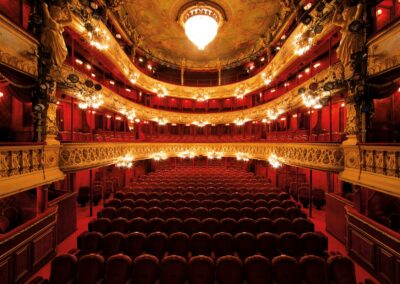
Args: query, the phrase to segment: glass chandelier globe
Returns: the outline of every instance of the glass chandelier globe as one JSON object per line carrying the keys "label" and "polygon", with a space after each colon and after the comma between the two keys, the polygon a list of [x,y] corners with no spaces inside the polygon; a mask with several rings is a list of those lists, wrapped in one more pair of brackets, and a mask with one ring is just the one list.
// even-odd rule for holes
{"label": "glass chandelier globe", "polygon": [[218,28],[219,28],[218,24],[216,20],[210,16],[206,15],[197,15],[189,18],[184,24],[185,32],[190,41],[191,41],[197,46],[199,50],[204,50],[207,45],[214,40],[218,32]]}

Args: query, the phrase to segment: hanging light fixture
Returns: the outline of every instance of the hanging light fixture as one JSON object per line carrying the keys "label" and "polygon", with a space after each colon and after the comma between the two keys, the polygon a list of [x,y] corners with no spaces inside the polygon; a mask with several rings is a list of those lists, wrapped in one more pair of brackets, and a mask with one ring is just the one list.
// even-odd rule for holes
{"label": "hanging light fixture", "polygon": [[90,45],[95,47],[99,50],[105,50],[109,48],[110,37],[108,35],[106,30],[103,30],[98,27],[94,27],[90,24],[86,24],[86,27],[88,30],[89,41]]}
{"label": "hanging light fixture", "polygon": [[207,45],[214,40],[218,32],[218,30],[226,19],[226,16],[222,8],[216,3],[209,1],[191,1],[180,9],[177,19],[178,23],[185,29],[185,33],[189,40],[195,44],[199,50],[204,50]]}
{"label": "hanging light fixture", "polygon": [[280,161],[280,157],[279,159],[277,155],[273,153],[274,154],[272,154],[268,157],[268,161],[270,165],[274,168],[279,168],[283,165],[282,164]]}
{"label": "hanging light fixture", "polygon": [[169,94],[168,90],[161,84],[157,84],[153,89],[153,92],[157,94],[158,97],[163,98],[166,96],[170,95]]}
{"label": "hanging light fixture", "polygon": [[233,122],[234,124],[238,126],[242,126],[247,122],[250,120],[246,118],[236,118]]}
{"label": "hanging light fixture", "polygon": [[236,159],[239,161],[244,161],[246,162],[250,160],[250,158],[249,154],[241,152],[237,152],[236,155]]}
{"label": "hanging light fixture", "polygon": [[280,115],[284,112],[282,109],[268,109],[267,112],[267,117],[271,120],[276,120],[279,116]]}
{"label": "hanging light fixture", "polygon": [[184,159],[187,158],[191,159],[195,157],[196,155],[196,153],[194,151],[186,150],[182,152],[180,152],[176,155],[179,155],[177,156]]}
{"label": "hanging light fixture", "polygon": [[222,159],[223,153],[224,152],[220,152],[212,151],[210,152],[208,152],[207,155],[208,159],[212,159],[210,160],[217,159]]}
{"label": "hanging light fixture", "polygon": [[199,127],[203,127],[209,124],[209,122],[200,120],[201,121],[195,121],[191,123]]}
{"label": "hanging light fixture", "polygon": [[169,157],[167,155],[164,151],[160,151],[160,152],[155,153],[151,155],[151,158],[156,161],[165,160]]}
{"label": "hanging light fixture", "polygon": [[103,96],[99,93],[97,93],[89,94],[82,91],[77,96],[80,101],[77,106],[81,109],[88,109],[86,108],[98,109],[104,103],[103,98]]}
{"label": "hanging light fixture", "polygon": [[136,84],[137,81],[140,75],[139,73],[134,73],[130,75],[129,78],[129,79],[132,84]]}
{"label": "hanging light fixture", "polygon": [[246,94],[248,90],[248,89],[247,85],[243,84],[240,85],[236,88],[234,92],[234,96],[239,99],[243,99]]}
{"label": "hanging light fixture", "polygon": [[119,157],[117,160],[116,166],[120,168],[132,168],[134,159],[134,157],[129,154],[127,154],[127,155]]}

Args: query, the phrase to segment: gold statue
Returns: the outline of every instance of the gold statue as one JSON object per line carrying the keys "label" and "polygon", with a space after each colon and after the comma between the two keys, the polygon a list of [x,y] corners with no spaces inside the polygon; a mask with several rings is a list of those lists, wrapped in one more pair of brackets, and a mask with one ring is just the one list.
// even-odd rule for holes
{"label": "gold statue", "polygon": [[69,9],[63,1],[59,1],[57,5],[50,5],[50,9],[46,3],[43,3],[42,5],[44,17],[44,23],[42,32],[40,38],[40,42],[45,48],[49,50],[52,59],[54,64],[59,67],[62,65],[66,58],[68,51],[62,34],[64,30],[63,27],[67,25],[72,22],[72,18],[71,13]]}
{"label": "gold statue", "polygon": [[350,24],[357,20],[361,20],[363,15],[363,6],[361,3],[356,6],[345,6],[343,11],[340,15],[337,10],[336,10],[332,20],[334,25],[341,27],[341,31],[342,37],[338,48],[337,49],[337,54],[345,69],[345,78],[347,79],[351,77],[351,72],[350,61],[351,55],[362,50],[364,45],[364,37],[363,33],[359,32],[352,32],[349,28]]}

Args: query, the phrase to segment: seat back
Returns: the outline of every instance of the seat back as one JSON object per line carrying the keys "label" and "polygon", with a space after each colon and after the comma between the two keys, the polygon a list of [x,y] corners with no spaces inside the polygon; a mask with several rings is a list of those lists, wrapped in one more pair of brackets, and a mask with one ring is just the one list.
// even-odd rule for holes
{"label": "seat back", "polygon": [[102,242],[103,235],[101,233],[97,232],[88,232],[83,235],[83,236],[80,243],[80,250],[81,248],[83,254],[97,253],[101,250]]}
{"label": "seat back", "polygon": [[77,264],[77,259],[74,255],[68,254],[57,255],[52,261],[51,264],[51,269],[49,283],[54,284],[61,284],[68,283],[74,280],[76,272]]}
{"label": "seat back", "polygon": [[211,255],[212,247],[212,240],[211,236],[207,233],[201,232],[196,232],[198,233],[194,233],[191,237],[191,248],[192,254],[193,256],[200,255],[210,256]]}
{"label": "seat back", "polygon": [[332,256],[327,260],[329,271],[329,279],[330,279],[332,283],[339,284],[353,284],[357,283],[356,281],[354,263],[347,257],[339,255],[335,255],[337,256]]}
{"label": "seat back", "polygon": [[79,259],[77,266],[76,281],[77,284],[97,284],[102,277],[104,269],[104,258],[97,254],[88,254]]}
{"label": "seat back", "polygon": [[104,236],[103,239],[102,246],[103,250],[102,251],[102,255],[106,257],[106,258],[115,254],[118,254],[122,252],[124,247],[124,236],[125,235],[120,232],[111,232]]}
{"label": "seat back", "polygon": [[279,246],[281,253],[291,256],[297,257],[302,255],[303,253],[300,239],[298,235],[292,232],[285,232],[287,233],[282,233],[279,238]]}
{"label": "seat back", "polygon": [[274,274],[274,279],[277,284],[296,284],[301,283],[301,278],[299,266],[295,258],[290,256],[284,255],[275,257],[272,261],[272,263]]}
{"label": "seat back", "polygon": [[167,242],[168,238],[166,234],[161,232],[154,232],[149,234],[147,238],[148,250],[149,254],[151,254],[159,258],[160,259],[162,259],[164,255],[167,250]]}
{"label": "seat back", "polygon": [[159,262],[158,258],[151,255],[145,254],[139,256],[135,258],[133,266],[133,283],[138,284],[155,284],[158,278]]}
{"label": "seat back", "polygon": [[237,257],[229,255],[219,257],[216,263],[216,279],[219,284],[241,284],[242,282],[242,271],[243,269],[241,260]]}
{"label": "seat back", "polygon": [[104,235],[108,233],[110,226],[111,222],[110,219],[104,218],[98,218],[90,221],[88,225],[90,231],[98,232]]}
{"label": "seat back", "polygon": [[175,255],[167,256],[161,261],[160,270],[160,284],[184,284],[186,279],[187,271],[187,264],[185,258]]}
{"label": "seat back", "polygon": [[272,233],[266,232],[262,233],[257,236],[257,245],[258,249],[261,254],[262,255],[270,259],[271,259],[279,254],[278,245],[279,244],[278,239],[278,235]]}
{"label": "seat back", "polygon": [[133,232],[127,235],[126,235],[124,243],[124,251],[126,255],[127,255],[133,259],[138,256],[142,254],[146,249],[147,241],[146,236],[144,233],[138,232]]}
{"label": "seat back", "polygon": [[327,269],[326,263],[323,258],[317,256],[311,255],[301,257],[300,262],[302,277],[303,281],[307,284],[329,284]]}
{"label": "seat back", "polygon": [[219,257],[227,255],[233,255],[234,251],[234,239],[232,235],[228,233],[224,232],[216,233],[213,237],[213,246],[216,257]]}
{"label": "seat back", "polygon": [[190,247],[190,236],[185,233],[181,232],[177,232],[172,234],[171,234],[168,239],[168,250],[169,254],[173,255],[177,255],[185,257],[187,258]]}
{"label": "seat back", "polygon": [[235,235],[235,247],[238,254],[241,259],[243,260],[247,257],[256,253],[256,244],[257,244],[255,236],[253,234],[246,232],[242,232]]}
{"label": "seat back", "polygon": [[104,284],[126,284],[130,278],[131,265],[132,263],[131,259],[129,256],[121,254],[111,256],[106,263],[106,269],[104,279]]}
{"label": "seat back", "polygon": [[190,284],[214,284],[215,277],[214,276],[214,262],[212,258],[207,256],[199,255],[200,256],[195,256],[191,258],[188,264],[188,279]]}
{"label": "seat back", "polygon": [[273,279],[271,266],[271,262],[266,257],[259,255],[253,255],[246,258],[244,265],[244,277],[248,284],[271,284]]}

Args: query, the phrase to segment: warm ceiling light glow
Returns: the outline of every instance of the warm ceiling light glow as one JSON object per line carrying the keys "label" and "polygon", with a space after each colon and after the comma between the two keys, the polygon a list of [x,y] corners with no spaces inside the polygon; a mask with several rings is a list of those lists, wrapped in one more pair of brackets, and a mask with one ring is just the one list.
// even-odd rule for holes
{"label": "warm ceiling light glow", "polygon": [[238,86],[235,90],[234,94],[237,99],[243,99],[246,94],[247,90],[247,85],[243,84],[242,84]]}
{"label": "warm ceiling light glow", "polygon": [[140,75],[141,74],[136,73],[132,73],[134,74],[131,74],[129,79],[132,84],[135,84],[137,81]]}
{"label": "warm ceiling light glow", "polygon": [[207,155],[208,159],[212,159],[210,160],[217,159],[222,159],[222,157],[224,153],[223,152],[219,152],[211,151],[213,152],[208,152]]}
{"label": "warm ceiling light glow", "polygon": [[190,4],[187,6],[182,8],[178,16],[179,22],[184,29],[185,33],[189,40],[195,44],[199,50],[204,50],[207,45],[214,40],[218,32],[219,27],[222,25],[224,19],[222,10],[219,6],[214,3],[210,4],[206,3],[209,1],[204,1],[194,4]]}
{"label": "warm ceiling light glow", "polygon": [[85,66],[87,70],[91,70],[92,68],[93,67],[89,64],[86,64]]}
{"label": "warm ceiling light glow", "polygon": [[109,48],[109,44],[110,38],[107,34],[106,30],[102,30],[98,27],[97,27],[92,31],[88,32],[89,40],[90,45],[95,47],[100,50],[105,50]]}
{"label": "warm ceiling light glow", "polygon": [[91,73],[91,77],[95,78],[97,76],[93,73]]}
{"label": "warm ceiling light glow", "polygon": [[345,102],[341,103],[341,107],[345,107],[345,103],[343,103]]}
{"label": "warm ceiling light glow", "polygon": [[313,65],[314,68],[317,68],[322,64],[318,62]]}
{"label": "warm ceiling light glow", "polygon": [[138,61],[139,59],[139,62],[144,62],[144,59],[141,57],[139,57]]}
{"label": "warm ceiling light glow", "polygon": [[197,126],[199,127],[203,127],[209,124],[209,122],[205,121],[195,121],[193,122],[192,123],[192,124]]}
{"label": "warm ceiling light glow", "polygon": [[152,70],[153,67],[149,64],[148,63],[147,68],[150,70]]}
{"label": "warm ceiling light glow", "polygon": [[183,159],[187,158],[191,159],[195,157],[196,155],[196,153],[194,151],[186,150],[182,152],[180,152],[176,155],[180,158],[184,158]]}
{"label": "warm ceiling light glow", "polygon": [[305,71],[307,73],[311,72],[310,71],[310,68],[306,68]]}
{"label": "warm ceiling light glow", "polygon": [[279,116],[281,114],[284,112],[282,109],[275,109],[277,110],[272,109],[268,109],[267,112],[267,117],[271,120],[276,120]]}
{"label": "warm ceiling light glow", "polygon": [[122,38],[121,34],[118,33],[114,36],[118,39],[121,39]]}
{"label": "warm ceiling light glow", "polygon": [[151,158],[155,160],[155,161],[166,160],[168,158],[167,154],[163,151],[159,152],[158,152],[151,155]]}
{"label": "warm ceiling light glow", "polygon": [[287,87],[291,84],[289,82],[285,82],[284,85],[286,87]]}
{"label": "warm ceiling light glow", "polygon": [[209,98],[209,93],[210,95],[209,91],[205,90],[199,90],[194,94],[193,99],[194,99],[199,102],[203,102],[208,100]]}
{"label": "warm ceiling light glow", "polygon": [[131,89],[127,88],[126,89],[127,92],[131,92]]}
{"label": "warm ceiling light glow", "polygon": [[292,116],[293,118],[297,118],[299,116],[297,114],[293,114]]}
{"label": "warm ceiling light glow", "polygon": [[115,85],[115,81],[111,80],[108,82],[112,85]]}
{"label": "warm ceiling light glow", "polygon": [[104,104],[103,96],[100,94],[87,94],[79,93],[77,96],[80,101],[78,105],[79,108],[81,109],[85,109],[90,108],[95,109],[99,108],[102,104]]}
{"label": "warm ceiling light glow", "polygon": [[280,168],[282,165],[283,164],[279,161],[281,160],[277,155],[273,153],[274,154],[272,154],[268,157],[268,161],[270,165],[274,168]]}
{"label": "warm ceiling light glow", "polygon": [[272,93],[276,92],[276,89],[271,89],[270,93],[271,92]]}
{"label": "warm ceiling light glow", "polygon": [[265,57],[263,57],[259,60],[262,62],[264,62],[265,61]]}
{"label": "warm ceiling light glow", "polygon": [[127,155],[119,157],[117,160],[116,166],[120,168],[132,168],[134,159],[134,157],[129,154],[127,154]]}
{"label": "warm ceiling light glow", "polygon": [[382,9],[378,9],[377,12],[378,17],[379,16],[382,15],[383,12]]}
{"label": "warm ceiling light glow", "polygon": [[82,65],[83,63],[83,61],[79,59],[75,59],[75,61],[78,65]]}
{"label": "warm ceiling light glow", "polygon": [[0,98],[4,97],[4,93],[2,92],[0,92]]}
{"label": "warm ceiling light glow", "polygon": [[297,78],[299,78],[299,79],[303,77],[303,75],[302,74],[298,74]]}
{"label": "warm ceiling light glow", "polygon": [[236,159],[239,161],[244,161],[246,162],[250,160],[250,158],[249,154],[241,152],[237,152],[239,153],[236,153]]}
{"label": "warm ceiling light glow", "polygon": [[311,1],[310,3],[309,3],[304,6],[304,10],[306,10],[306,11],[310,9],[311,9],[312,5]]}
{"label": "warm ceiling light glow", "polygon": [[238,126],[242,126],[248,121],[250,120],[246,118],[241,119],[243,118],[236,118],[233,122],[234,124]]}
{"label": "warm ceiling light glow", "polygon": [[267,75],[266,73],[262,73],[262,80],[263,80],[265,85],[268,86],[272,81],[272,76],[267,76]]}

